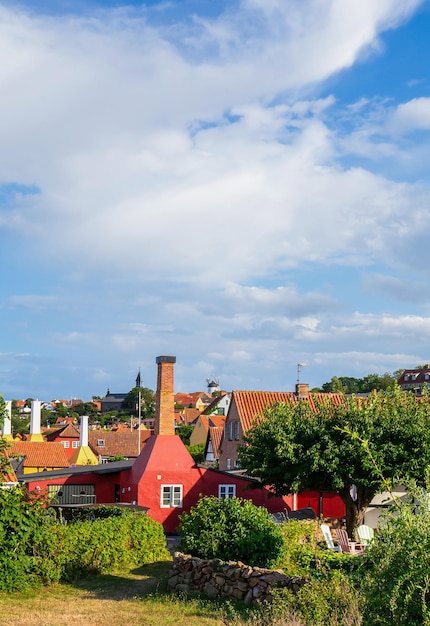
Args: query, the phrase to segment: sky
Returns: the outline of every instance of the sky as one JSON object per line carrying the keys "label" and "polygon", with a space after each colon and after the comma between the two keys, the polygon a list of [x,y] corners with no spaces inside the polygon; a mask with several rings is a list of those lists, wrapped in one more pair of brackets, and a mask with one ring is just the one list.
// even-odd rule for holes
{"label": "sky", "polygon": [[1,254],[0,325],[0,393],[7,399],[90,399],[94,395],[131,390],[140,369],[143,385],[155,389],[157,355],[176,355],[175,391],[205,390],[207,379],[218,379],[222,389],[294,390],[297,379],[317,388],[335,376],[362,377],[430,363],[430,72],[430,0],[176,0],[121,3],[113,0],[0,0],[0,204]]}

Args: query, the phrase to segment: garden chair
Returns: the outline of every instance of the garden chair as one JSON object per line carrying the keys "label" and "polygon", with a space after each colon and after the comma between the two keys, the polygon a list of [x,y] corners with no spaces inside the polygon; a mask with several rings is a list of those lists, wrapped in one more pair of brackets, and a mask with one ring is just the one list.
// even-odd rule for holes
{"label": "garden chair", "polygon": [[322,533],[326,543],[328,549],[337,552],[342,552],[340,545],[334,542],[329,526],[325,524],[321,524],[320,527]]}
{"label": "garden chair", "polygon": [[374,532],[373,528],[369,527],[368,525],[362,524],[356,530],[357,536],[361,544],[368,545],[373,541],[374,537]]}
{"label": "garden chair", "polygon": [[346,530],[342,529],[336,529],[336,536],[339,544],[343,553],[347,553],[355,555],[359,555],[364,553],[366,546],[360,543],[355,542],[349,540]]}

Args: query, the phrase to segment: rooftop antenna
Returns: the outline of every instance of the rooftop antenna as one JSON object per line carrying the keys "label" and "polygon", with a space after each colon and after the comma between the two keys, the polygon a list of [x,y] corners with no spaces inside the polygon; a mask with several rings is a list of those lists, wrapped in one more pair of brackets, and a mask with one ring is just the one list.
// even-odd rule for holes
{"label": "rooftop antenna", "polygon": [[300,374],[301,368],[310,365],[306,363],[298,363],[297,366],[297,384],[299,384],[300,380]]}

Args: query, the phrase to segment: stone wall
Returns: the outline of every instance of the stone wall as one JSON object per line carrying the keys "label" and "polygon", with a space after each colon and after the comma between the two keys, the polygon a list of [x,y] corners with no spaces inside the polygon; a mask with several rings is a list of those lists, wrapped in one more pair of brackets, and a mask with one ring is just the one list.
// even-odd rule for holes
{"label": "stone wall", "polygon": [[168,583],[170,589],[179,592],[200,592],[212,599],[223,598],[227,597],[241,601],[248,605],[263,601],[270,601],[272,589],[283,587],[296,592],[306,583],[305,578],[288,576],[280,570],[272,570],[249,566],[239,562],[224,562],[216,559],[205,560],[175,552]]}

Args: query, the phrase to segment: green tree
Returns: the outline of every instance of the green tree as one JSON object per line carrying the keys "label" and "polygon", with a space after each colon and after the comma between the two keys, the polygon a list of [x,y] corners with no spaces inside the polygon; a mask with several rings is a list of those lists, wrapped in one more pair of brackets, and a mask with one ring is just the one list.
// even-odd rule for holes
{"label": "green tree", "polygon": [[239,498],[229,498],[219,499],[213,496],[201,497],[195,507],[180,516],[179,532],[181,539],[180,549],[200,558],[218,558],[224,560],[240,560],[250,565],[269,566],[278,558],[282,548],[282,535],[279,526],[274,524],[266,508],[256,506],[249,500],[243,500]]}
{"label": "green tree", "polygon": [[146,387],[135,387],[128,392],[126,399],[126,404],[129,410],[138,413],[139,397],[139,391],[141,398],[141,416],[145,419],[153,419],[155,415],[155,396],[154,391]]}
{"label": "green tree", "polygon": [[385,478],[395,485],[409,478],[422,481],[430,461],[430,404],[428,394],[422,402],[396,388],[392,391],[375,393],[367,398],[347,397],[339,404],[326,397],[313,408],[307,400],[289,404],[279,404],[267,410],[263,418],[248,431],[239,450],[240,465],[262,485],[269,485],[278,496],[303,490],[336,491],[345,503],[348,533],[352,534],[354,528],[362,523],[366,509],[375,495],[386,488]]}
{"label": "green tree", "polygon": [[176,434],[180,437],[184,444],[188,446],[190,445],[190,437],[193,431],[193,426],[181,424],[181,425],[177,426],[176,430]]}

